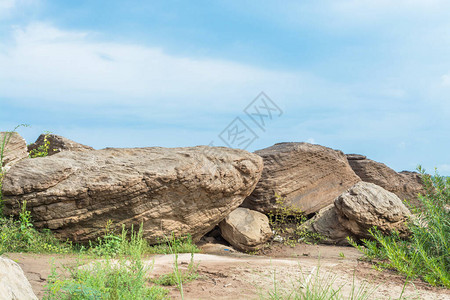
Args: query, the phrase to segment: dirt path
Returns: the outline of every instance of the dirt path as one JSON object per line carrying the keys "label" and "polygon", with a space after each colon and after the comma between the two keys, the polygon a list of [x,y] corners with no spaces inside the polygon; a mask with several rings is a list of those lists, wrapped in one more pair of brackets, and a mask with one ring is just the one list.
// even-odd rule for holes
{"label": "dirt path", "polygon": [[[206,244],[201,247],[203,253],[194,255],[194,259],[198,266],[200,278],[184,285],[184,294],[186,299],[259,299],[260,295],[267,295],[268,290],[273,289],[274,274],[278,283],[278,288],[282,291],[290,287],[298,280],[305,282],[313,282],[317,280],[329,281],[332,277],[334,288],[342,286],[343,295],[349,295],[353,285],[359,287],[367,281],[366,286],[377,288],[369,299],[398,299],[402,292],[404,284],[404,278],[389,271],[380,272],[373,269],[371,265],[357,260],[360,254],[357,250],[347,247],[299,245],[295,248],[276,246],[262,256],[253,256],[235,252],[231,248],[218,244]],[[44,294],[43,287],[51,271],[51,259],[57,265],[68,265],[76,263],[76,256],[22,254],[12,253],[7,255],[21,265],[37,296],[41,299]],[[450,299],[450,290],[436,288],[432,288],[420,281],[415,281],[406,286],[403,296],[413,299]],[[171,272],[174,260],[172,255],[158,255],[148,259],[148,263],[153,265],[152,277]],[[181,269],[186,269],[191,257],[190,254],[180,254],[178,260]],[[180,298],[180,294],[176,287],[172,287],[170,295],[175,299]],[[318,271],[319,277],[315,276]]]}

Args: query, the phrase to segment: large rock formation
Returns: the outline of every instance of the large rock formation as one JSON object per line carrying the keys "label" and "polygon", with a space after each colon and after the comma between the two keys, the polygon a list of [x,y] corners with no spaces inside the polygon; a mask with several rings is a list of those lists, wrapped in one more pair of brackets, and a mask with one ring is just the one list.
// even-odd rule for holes
{"label": "large rock formation", "polygon": [[314,145],[306,143],[280,143],[273,146],[254,152],[264,159],[264,168],[262,176],[254,191],[244,202],[242,206],[266,213],[273,210],[276,204],[275,192],[286,198],[288,204],[300,209],[306,214],[313,213],[332,203],[336,197],[360,180],[350,167],[344,154],[340,151],[318,145]]}
{"label": "large rock formation", "polygon": [[85,151],[94,150],[92,147],[81,144],[61,136],[53,134],[41,134],[36,141],[28,146],[28,150],[30,153],[40,147],[45,145],[46,141],[49,143],[48,148],[48,156],[64,151]]}
{"label": "large rock formation", "polygon": [[9,259],[4,257],[0,257],[0,299],[5,300],[36,300],[38,299],[34,293],[30,284],[19,265],[15,262]]}
{"label": "large rock formation", "polygon": [[28,156],[26,141],[16,132],[0,132],[0,147],[5,143],[5,147],[3,151],[3,164],[1,167],[8,167],[24,158],[27,158]]}
{"label": "large rock formation", "polygon": [[409,201],[416,206],[422,206],[418,199],[417,195],[425,192],[423,186],[419,173],[415,172],[409,172],[405,171],[398,173],[384,164],[368,159],[364,156],[355,154],[348,154],[347,158],[353,170],[363,181],[373,183],[397,195],[400,199]]}
{"label": "large rock formation", "polygon": [[219,225],[221,231],[222,237],[238,250],[245,251],[254,251],[260,249],[268,240],[272,235],[272,233],[267,216],[259,212],[240,207],[229,214]]}
{"label": "large rock formation", "polygon": [[191,233],[195,241],[210,230],[241,204],[244,199],[252,192],[261,175],[263,165],[261,157],[243,150],[215,147],[200,146],[189,148],[158,148],[108,149],[80,152],[63,152],[53,156],[24,160],[14,165],[4,178],[3,187],[6,215],[19,213],[18,203],[27,201],[27,207],[31,212],[36,228],[51,228],[60,238],[83,242],[94,239],[102,235],[106,222],[110,219],[118,229],[123,223],[127,226],[143,224],[144,237],[152,243],[165,236]]}
{"label": "large rock formation", "polygon": [[394,230],[398,231],[401,235],[405,236],[409,234],[406,223],[411,216],[410,212],[398,197],[394,194],[374,184],[365,182],[359,182],[335,199],[334,204],[323,209],[312,219],[305,225],[311,232],[319,233],[326,238],[323,242],[337,244],[347,244],[346,237],[349,236],[357,239],[368,238],[372,238],[367,231],[375,225],[382,232],[387,234]]}

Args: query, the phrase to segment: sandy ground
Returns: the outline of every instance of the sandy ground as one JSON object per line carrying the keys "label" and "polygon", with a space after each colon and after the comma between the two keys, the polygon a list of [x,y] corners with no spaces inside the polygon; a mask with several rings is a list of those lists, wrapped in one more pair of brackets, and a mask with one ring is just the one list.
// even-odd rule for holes
{"label": "sandy ground", "polygon": [[[389,271],[378,272],[368,263],[359,261],[360,254],[355,248],[318,245],[298,245],[294,248],[276,245],[261,255],[248,255],[237,252],[225,245],[208,243],[201,246],[202,252],[194,255],[194,260],[198,267],[199,278],[184,285],[184,293],[185,299],[260,299],[261,295],[267,297],[269,291],[273,289],[274,275],[278,284],[277,288],[282,292],[291,289],[292,285],[299,285],[300,280],[303,284],[317,280],[330,281],[331,277],[335,288],[342,287],[342,291],[346,299],[351,294],[352,286],[358,289],[361,285],[365,285],[371,290],[375,289],[368,299],[398,299],[404,288],[405,281],[403,277]],[[77,260],[76,256],[58,255],[44,255],[12,253],[6,255],[20,264],[40,300],[44,294],[44,286],[51,271],[52,262],[60,268],[64,265],[75,265]],[[403,296],[409,299],[450,299],[450,290],[431,287],[421,281],[417,280],[406,285]],[[170,255],[159,255],[147,258],[148,264],[153,266],[151,277],[172,272],[174,257]],[[191,258],[191,254],[180,254],[178,258],[179,265],[181,270],[186,269]],[[169,287],[171,298],[180,299],[180,291],[175,287]]]}

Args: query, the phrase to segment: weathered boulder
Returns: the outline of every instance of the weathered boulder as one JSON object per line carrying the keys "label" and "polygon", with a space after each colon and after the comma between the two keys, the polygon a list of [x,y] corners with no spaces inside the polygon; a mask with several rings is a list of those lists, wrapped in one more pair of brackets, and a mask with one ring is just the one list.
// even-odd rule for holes
{"label": "weathered boulder", "polygon": [[219,225],[221,232],[223,238],[227,241],[235,248],[242,251],[254,251],[260,249],[269,239],[272,235],[272,233],[267,216],[259,212],[240,207],[230,213]]}
{"label": "weathered boulder", "polygon": [[38,149],[41,146],[45,145],[45,140],[49,141],[48,154],[49,156],[63,151],[85,151],[94,150],[94,148],[76,142],[61,136],[53,134],[41,134],[35,142],[35,143],[28,145],[28,150],[30,153],[34,150]]}
{"label": "weathered boulder", "polygon": [[5,300],[21,300],[38,299],[34,293],[30,284],[19,265],[15,262],[10,259],[4,257],[0,257],[0,299]]}
{"label": "weathered boulder", "polygon": [[408,234],[406,223],[411,215],[410,211],[396,195],[375,184],[364,182],[359,182],[337,198],[334,203],[337,210],[340,223],[355,236],[359,238],[364,237],[370,237],[367,230],[375,226],[382,232],[387,233],[396,230],[401,234]]}
{"label": "weathered boulder", "polygon": [[266,213],[274,210],[276,206],[275,192],[286,198],[287,204],[300,209],[306,214],[314,213],[332,203],[336,197],[360,180],[350,167],[344,154],[340,151],[318,145],[303,143],[280,143],[273,146],[254,152],[264,159],[264,167],[262,177],[252,194],[246,198],[242,206]]}
{"label": "weathered boulder", "polygon": [[419,173],[405,171],[398,173],[384,164],[368,159],[364,156],[353,154],[348,154],[347,157],[350,165],[355,173],[360,177],[362,181],[373,183],[397,195],[400,199],[409,201],[416,206],[421,206],[420,200],[418,200],[418,194],[420,193],[424,194],[424,188]]}
{"label": "weathered boulder", "polygon": [[8,167],[24,158],[27,158],[28,156],[26,141],[16,132],[0,132],[0,148],[4,141],[6,145],[3,152],[3,165],[0,167]]}
{"label": "weathered boulder", "polygon": [[241,204],[254,188],[261,175],[263,165],[261,157],[243,150],[220,147],[199,146],[187,148],[159,148],[107,149],[82,152],[63,151],[57,155],[21,161],[13,166],[4,178],[3,189],[6,214],[19,214],[18,204],[27,200],[27,207],[31,212],[36,228],[51,228],[58,237],[80,242],[85,242],[103,235],[103,230],[107,221],[112,220],[115,228],[143,223],[143,235],[152,243],[165,236],[191,234],[196,241],[216,225]]}
{"label": "weathered boulder", "polygon": [[411,216],[410,211],[396,195],[374,184],[365,182],[359,182],[335,199],[334,204],[327,207],[322,210],[304,226],[310,231],[321,234],[326,239],[322,242],[337,244],[347,244],[346,237],[349,236],[357,239],[368,238],[372,238],[367,231],[375,225],[382,232],[387,234],[395,230],[399,232],[401,236],[405,236],[409,234],[406,223]]}

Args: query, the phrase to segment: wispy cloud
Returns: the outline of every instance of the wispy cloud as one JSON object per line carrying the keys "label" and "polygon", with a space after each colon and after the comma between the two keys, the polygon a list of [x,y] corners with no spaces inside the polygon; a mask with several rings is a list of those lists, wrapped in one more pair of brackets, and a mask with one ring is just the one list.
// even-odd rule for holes
{"label": "wispy cloud", "polygon": [[0,3],[0,16],[5,15],[10,12],[11,9],[14,8],[15,4],[16,4],[17,0],[1,0]]}
{"label": "wispy cloud", "polygon": [[37,4],[38,0],[0,0],[0,20],[4,18],[12,17],[16,12],[24,8],[25,7]]}
{"label": "wispy cloud", "polygon": [[248,100],[255,96],[256,91],[271,89],[281,90],[302,85],[303,76],[299,73],[293,73],[268,70],[239,63],[217,59],[198,59],[169,55],[161,48],[130,44],[94,41],[95,33],[62,30],[45,23],[36,23],[23,28],[16,28],[13,33],[14,43],[2,47],[0,54],[0,65],[2,69],[0,76],[0,96],[15,99],[40,99],[44,101],[71,102],[95,101],[109,103],[122,101],[126,98],[127,103],[150,104],[169,98],[182,103],[189,99],[191,105],[220,105],[213,100],[218,96],[230,96],[224,104],[222,100],[220,106],[227,107],[244,97]]}

